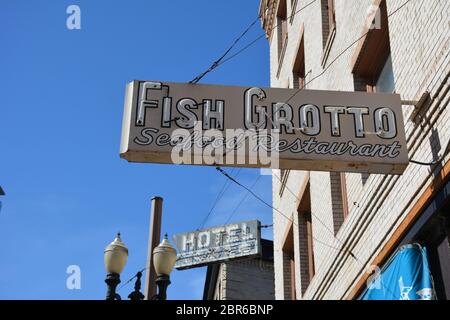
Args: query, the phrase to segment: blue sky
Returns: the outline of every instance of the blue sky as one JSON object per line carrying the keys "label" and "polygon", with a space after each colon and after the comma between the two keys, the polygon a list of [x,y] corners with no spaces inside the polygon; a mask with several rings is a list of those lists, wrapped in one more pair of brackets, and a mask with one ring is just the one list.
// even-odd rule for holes
{"label": "blue sky", "polygon": [[[131,254],[122,276],[123,283],[145,265],[151,196],[164,196],[163,231],[171,234],[197,229],[209,210],[225,180],[213,167],[202,167],[128,163],[118,157],[125,84],[134,79],[142,79],[185,82],[190,80],[217,58],[243,29],[257,17],[259,0],[131,1],[73,1],[51,0],[32,1],[2,0],[0,4],[0,137],[1,141],[0,184],[6,192],[0,216],[0,299],[103,299],[106,291],[104,282],[103,250],[119,229]],[[202,83],[269,86],[268,42],[263,38],[242,54],[220,67],[203,79]],[[205,268],[174,272],[168,294],[169,299],[198,299],[202,297]],[[208,221],[207,226],[223,224],[245,193],[239,186],[231,185]],[[233,221],[258,218],[264,223],[271,223],[271,210],[249,196],[236,213]],[[81,30],[67,30],[66,25],[66,9],[71,3],[81,7]],[[76,264],[81,267],[81,290],[67,290],[66,285],[66,267]],[[262,176],[254,190],[270,202],[272,190],[270,176]],[[239,172],[238,180],[250,186],[259,174],[259,170],[245,169]],[[263,33],[258,22],[240,45],[244,45]],[[125,298],[132,289],[132,284],[119,291]],[[264,238],[272,238],[271,229],[264,229]],[[228,172],[238,173],[229,167]]]}

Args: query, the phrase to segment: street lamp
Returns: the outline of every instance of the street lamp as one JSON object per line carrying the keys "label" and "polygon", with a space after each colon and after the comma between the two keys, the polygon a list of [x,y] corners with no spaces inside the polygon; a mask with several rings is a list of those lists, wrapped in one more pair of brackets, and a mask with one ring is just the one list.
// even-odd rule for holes
{"label": "street lamp", "polygon": [[[106,267],[107,275],[105,281],[108,287],[106,300],[121,300],[121,296],[115,292],[120,280],[120,274],[124,268],[128,257],[128,249],[122,241],[120,237],[120,233],[118,233],[115,239],[105,248],[104,255],[105,269]],[[152,300],[166,300],[166,294],[167,288],[170,283],[170,274],[172,271],[176,261],[176,249],[169,243],[167,233],[163,240],[153,251],[153,256],[154,266],[157,276],[156,283],[158,287],[158,294],[152,297]],[[127,297],[133,300],[144,300],[144,295],[140,292],[142,271],[139,271],[136,276],[129,280],[127,283],[136,277],[135,290]]]}
{"label": "street lamp", "polygon": [[104,255],[104,261],[106,270],[108,274],[105,280],[108,288],[106,299],[109,300],[121,300],[120,296],[116,292],[116,288],[120,281],[120,275],[126,263],[128,256],[128,249],[125,244],[121,240],[119,232],[114,240],[105,248]]}
{"label": "street lamp", "polygon": [[167,288],[170,283],[170,274],[172,271],[176,261],[176,251],[174,247],[169,243],[168,238],[166,234],[163,240],[153,251],[154,268],[157,275],[156,283],[158,287],[158,294],[151,298],[154,300],[166,300],[166,294]]}

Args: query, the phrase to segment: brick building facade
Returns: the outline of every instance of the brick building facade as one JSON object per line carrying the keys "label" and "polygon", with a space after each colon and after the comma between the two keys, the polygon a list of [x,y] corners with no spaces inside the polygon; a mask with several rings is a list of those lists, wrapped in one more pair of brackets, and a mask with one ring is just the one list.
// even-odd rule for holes
{"label": "brick building facade", "polygon": [[274,283],[273,252],[273,241],[261,239],[262,253],[261,257],[255,258],[235,260],[221,263],[208,265],[205,281],[204,293],[203,300],[275,300]]}
{"label": "brick building facade", "polygon": [[[402,243],[417,242],[430,247],[430,261],[438,297],[442,299],[450,299],[449,258],[449,226],[448,211],[441,209],[447,204],[449,164],[449,154],[445,156],[450,138],[449,89],[450,1],[442,0],[261,0],[260,7],[261,22],[270,44],[271,87],[317,89],[346,91],[397,92],[404,101],[403,112],[410,159],[428,163],[438,160],[433,166],[410,163],[403,175],[340,173],[273,170],[273,206],[290,216],[291,221],[274,211],[274,259],[276,299],[357,299],[364,288],[374,266],[382,266]],[[431,234],[440,236],[431,242]]]}

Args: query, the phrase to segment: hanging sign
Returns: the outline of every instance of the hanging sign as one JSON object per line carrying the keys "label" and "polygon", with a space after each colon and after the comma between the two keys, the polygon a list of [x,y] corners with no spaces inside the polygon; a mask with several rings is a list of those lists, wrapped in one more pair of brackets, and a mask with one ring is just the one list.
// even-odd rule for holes
{"label": "hanging sign", "polygon": [[174,235],[174,241],[177,247],[177,260],[175,266],[178,269],[184,269],[203,266],[215,262],[221,262],[241,258],[258,257],[261,253],[260,221],[254,220],[220,226],[192,232],[182,233]]}
{"label": "hanging sign", "polygon": [[121,157],[132,162],[233,166],[326,171],[337,171],[392,174],[401,174],[408,164],[408,157],[400,97],[396,94],[308,90],[210,85],[182,83],[167,83],[151,81],[133,81],[127,85],[122,130]]}

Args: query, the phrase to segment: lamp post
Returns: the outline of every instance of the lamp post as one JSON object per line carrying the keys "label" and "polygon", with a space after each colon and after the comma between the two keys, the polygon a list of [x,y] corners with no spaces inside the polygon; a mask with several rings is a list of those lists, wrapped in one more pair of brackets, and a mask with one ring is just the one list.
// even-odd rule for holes
{"label": "lamp post", "polygon": [[135,288],[135,290],[128,295],[128,298],[133,301],[137,301],[144,300],[145,296],[140,292],[141,285],[141,281],[142,273],[140,270],[136,275],[135,277],[137,278],[135,284],[134,290]]}
{"label": "lamp post", "polygon": [[[1,186],[0,187],[0,196],[4,196],[5,194]],[[0,212],[2,207],[2,202],[0,200]]]}
{"label": "lamp post", "polygon": [[126,263],[128,256],[128,249],[125,244],[121,240],[119,232],[114,240],[105,248],[104,255],[104,261],[107,274],[105,281],[108,287],[107,295],[105,300],[121,300],[120,296],[116,292],[116,288],[120,281],[120,275]]}
{"label": "lamp post", "polygon": [[152,300],[166,300],[167,296],[167,288],[171,282],[170,281],[170,274],[172,271],[176,261],[176,251],[174,247],[169,243],[168,238],[166,234],[162,242],[154,249],[153,254],[154,266],[157,276],[156,282],[158,289],[158,293],[152,297]]}
{"label": "lamp post", "polygon": [[[105,280],[108,287],[106,300],[121,300],[121,296],[115,292],[120,280],[120,274],[124,268],[128,257],[128,248],[122,241],[119,232],[115,239],[105,248],[104,255],[104,259],[107,276]],[[166,300],[167,294],[167,288],[170,283],[170,276],[176,261],[176,249],[169,243],[167,233],[163,240],[153,251],[153,256],[154,266],[157,276],[156,282],[158,289],[158,293],[152,297],[152,300]],[[141,284],[142,270],[136,274],[135,290],[127,296],[130,300],[144,300],[144,295],[140,292]]]}

